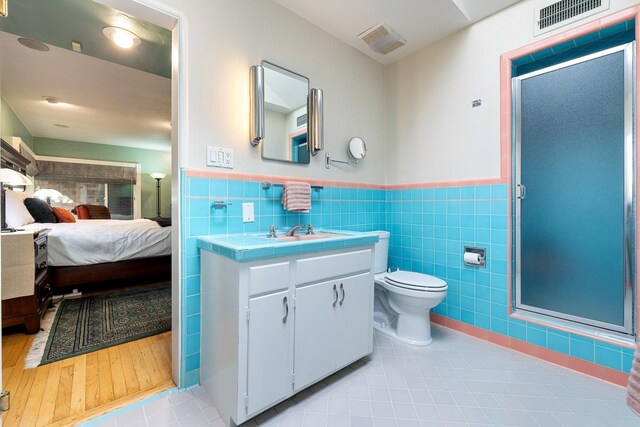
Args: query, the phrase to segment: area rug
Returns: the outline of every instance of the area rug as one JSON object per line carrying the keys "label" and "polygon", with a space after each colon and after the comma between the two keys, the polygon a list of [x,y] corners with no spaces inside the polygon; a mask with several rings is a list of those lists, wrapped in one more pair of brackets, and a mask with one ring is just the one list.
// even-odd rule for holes
{"label": "area rug", "polygon": [[42,365],[131,341],[165,332],[171,330],[171,285],[167,284],[155,287],[73,299],[65,299],[60,303],[55,315],[40,364]]}

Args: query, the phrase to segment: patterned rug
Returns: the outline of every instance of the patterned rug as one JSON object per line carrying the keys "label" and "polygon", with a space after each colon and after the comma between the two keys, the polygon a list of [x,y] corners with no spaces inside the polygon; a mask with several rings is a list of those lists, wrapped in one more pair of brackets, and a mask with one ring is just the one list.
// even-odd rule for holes
{"label": "patterned rug", "polygon": [[73,299],[66,299],[61,302],[55,317],[40,364],[42,365],[78,355],[87,353],[145,337],[162,333],[171,330],[171,285],[167,284],[158,287]]}

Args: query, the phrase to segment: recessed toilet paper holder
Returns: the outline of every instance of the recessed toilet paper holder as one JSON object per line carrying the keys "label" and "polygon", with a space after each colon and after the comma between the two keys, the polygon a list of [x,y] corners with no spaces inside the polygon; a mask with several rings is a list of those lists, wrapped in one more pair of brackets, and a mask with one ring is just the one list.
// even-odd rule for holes
{"label": "recessed toilet paper holder", "polygon": [[465,265],[470,266],[486,268],[486,248],[464,246],[464,253],[463,257]]}

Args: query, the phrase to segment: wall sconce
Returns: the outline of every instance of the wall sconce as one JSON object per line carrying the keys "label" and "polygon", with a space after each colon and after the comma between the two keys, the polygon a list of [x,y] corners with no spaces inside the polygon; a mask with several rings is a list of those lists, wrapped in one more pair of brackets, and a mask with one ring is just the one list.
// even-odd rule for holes
{"label": "wall sconce", "polygon": [[251,145],[255,147],[264,139],[264,70],[261,65],[251,66],[250,73],[250,131]]}
{"label": "wall sconce", "polygon": [[308,149],[310,154],[314,156],[320,151],[324,149],[323,114],[323,90],[312,88],[309,93],[308,98]]}

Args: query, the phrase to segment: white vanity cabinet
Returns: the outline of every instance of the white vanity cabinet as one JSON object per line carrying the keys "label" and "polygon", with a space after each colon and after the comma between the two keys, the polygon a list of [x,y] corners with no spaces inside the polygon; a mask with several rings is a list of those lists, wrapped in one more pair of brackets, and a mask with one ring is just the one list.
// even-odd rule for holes
{"label": "white vanity cabinet", "polygon": [[201,260],[202,343],[201,354],[201,383],[212,398],[226,425],[240,424],[290,396],[372,352],[373,278],[371,271],[373,260],[373,245],[355,247],[246,262],[238,262],[224,256],[203,250]]}
{"label": "white vanity cabinet", "polygon": [[[304,259],[297,262],[295,348],[295,391],[301,390],[325,376],[327,372],[336,371],[371,352],[373,280],[370,271],[362,272],[361,268],[370,263],[371,250],[350,252],[345,254],[333,254]],[[337,277],[330,280],[317,283],[312,279],[325,275],[329,272]]]}

